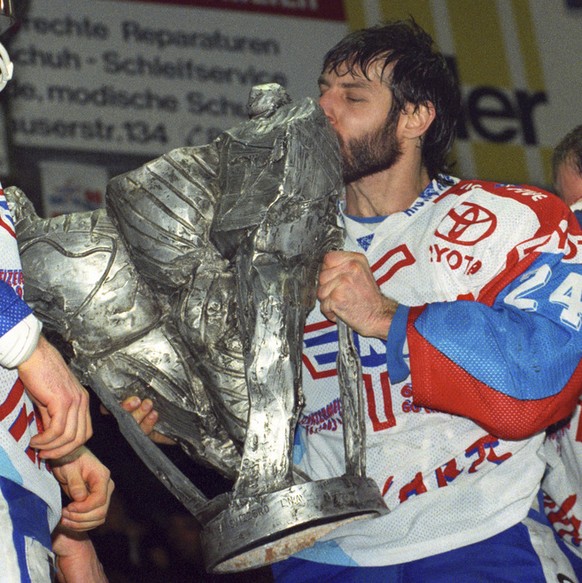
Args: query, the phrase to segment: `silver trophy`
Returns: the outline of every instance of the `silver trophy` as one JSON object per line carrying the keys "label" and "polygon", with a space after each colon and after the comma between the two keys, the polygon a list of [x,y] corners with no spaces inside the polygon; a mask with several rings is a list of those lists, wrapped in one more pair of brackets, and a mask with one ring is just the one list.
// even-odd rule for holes
{"label": "silver trophy", "polygon": [[[310,98],[293,105],[282,87],[270,85],[253,88],[249,102],[250,120],[223,133],[210,145],[177,149],[109,182],[105,210],[39,219],[25,195],[13,186],[5,192],[15,219],[26,284],[25,298],[45,324],[69,343],[74,354],[70,364],[85,385],[90,386],[118,420],[122,432],[150,469],[201,523],[204,558],[208,571],[225,572],[244,570],[278,561],[314,543],[318,538],[347,521],[377,516],[388,511],[376,484],[365,475],[361,372],[350,329],[339,324],[340,351],[338,356],[346,459],[344,476],[313,482],[293,467],[291,453],[295,428],[302,405],[301,362],[303,330],[307,314],[314,307],[317,275],[324,252],[341,246],[343,233],[337,226],[337,205],[342,186],[338,143],[320,107]],[[215,469],[235,482],[232,491],[208,500],[143,433],[118,403],[132,394],[152,399],[159,414],[158,431],[176,440],[191,458]]]}

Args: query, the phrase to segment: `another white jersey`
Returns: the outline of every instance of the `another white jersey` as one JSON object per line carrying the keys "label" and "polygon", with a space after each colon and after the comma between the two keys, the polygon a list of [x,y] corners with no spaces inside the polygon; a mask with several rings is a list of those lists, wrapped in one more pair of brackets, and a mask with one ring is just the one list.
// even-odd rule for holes
{"label": "another white jersey", "polygon": [[581,538],[582,512],[582,407],[579,403],[572,417],[568,424],[552,433],[547,438],[545,453],[548,463],[548,468],[542,483],[542,487],[544,494],[544,512],[560,538],[564,540],[575,554],[582,558]]}
{"label": "another white jersey", "polygon": [[[407,562],[477,542],[494,535],[521,521],[528,513],[544,472],[543,429],[571,411],[581,377],[579,362],[582,352],[581,311],[571,305],[564,285],[577,284],[582,293],[582,272],[576,240],[568,236],[569,212],[554,196],[534,188],[455,180],[451,188],[433,181],[409,209],[389,216],[380,222],[363,222],[344,216],[347,238],[344,249],[365,254],[383,294],[401,303],[386,343],[378,339],[354,336],[362,363],[365,394],[367,474],[376,481],[391,512],[384,517],[354,522],[340,528],[297,556],[324,563],[373,566]],[[341,475],[345,468],[341,409],[335,359],[338,351],[336,326],[323,317],[317,305],[305,327],[303,385],[306,400],[296,435],[295,462],[315,480]],[[557,368],[551,357],[558,348],[567,354]]]}
{"label": "another white jersey", "polygon": [[[36,451],[29,447],[30,439],[38,433],[40,420],[37,416],[33,404],[24,390],[23,383],[19,380],[17,370],[0,367],[0,474],[34,493],[49,505],[49,523],[52,529],[58,523],[61,511],[61,500],[59,484],[50,473],[46,463],[38,458]],[[13,327],[29,314],[30,310],[21,298],[23,294],[23,282],[21,265],[16,242],[14,227],[3,192],[0,188],[0,336],[4,337],[10,334]]]}
{"label": "another white jersey", "polygon": [[[582,402],[579,401],[569,422],[563,425],[558,429],[551,431],[547,438],[545,451],[548,462],[547,472],[542,483],[542,488],[544,492],[544,510],[548,519],[557,533],[575,554],[582,558],[582,449]],[[582,199],[571,206],[579,222],[582,223]]]}

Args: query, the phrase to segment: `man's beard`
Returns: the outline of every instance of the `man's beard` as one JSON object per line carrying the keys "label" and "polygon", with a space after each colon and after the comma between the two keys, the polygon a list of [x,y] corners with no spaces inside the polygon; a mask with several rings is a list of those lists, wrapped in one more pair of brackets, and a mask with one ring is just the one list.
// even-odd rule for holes
{"label": "man's beard", "polygon": [[390,111],[383,126],[359,138],[352,139],[346,142],[338,135],[342,160],[342,172],[344,183],[348,184],[362,178],[390,168],[397,162],[402,153],[396,134],[397,122],[400,112],[396,111],[396,115]]}

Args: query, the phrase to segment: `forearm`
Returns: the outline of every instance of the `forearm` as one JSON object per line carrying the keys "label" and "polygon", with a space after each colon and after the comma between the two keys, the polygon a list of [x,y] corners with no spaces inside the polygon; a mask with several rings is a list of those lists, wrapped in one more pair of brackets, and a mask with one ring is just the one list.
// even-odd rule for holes
{"label": "forearm", "polygon": [[57,582],[62,583],[107,583],[108,581],[101,563],[98,558],[93,545],[88,536],[83,533],[71,533],[58,528],[53,537],[53,550],[56,556],[57,568]]}
{"label": "forearm", "polygon": [[81,385],[67,365],[59,352],[41,335],[32,355],[18,366],[18,373],[27,393],[37,407],[42,418],[43,430],[31,440],[31,446],[41,451],[40,456],[47,459],[56,459],[69,454],[89,439],[92,434],[92,426],[89,411],[89,396],[87,390]]}

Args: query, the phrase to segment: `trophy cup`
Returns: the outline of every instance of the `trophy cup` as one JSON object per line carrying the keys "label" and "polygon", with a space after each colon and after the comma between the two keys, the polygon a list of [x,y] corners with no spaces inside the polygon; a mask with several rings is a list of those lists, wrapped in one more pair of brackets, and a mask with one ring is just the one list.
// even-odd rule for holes
{"label": "trophy cup", "polygon": [[[121,431],[150,469],[201,523],[204,560],[209,572],[235,572],[275,562],[313,544],[317,539],[347,521],[378,516],[388,511],[376,484],[365,475],[365,437],[360,366],[351,331],[341,322],[338,327],[340,349],[338,358],[346,466],[343,476],[313,482],[293,466],[291,453],[295,428],[302,405],[301,378],[302,339],[306,316],[314,306],[317,275],[324,252],[341,246],[342,234],[336,221],[338,200],[342,187],[338,143],[320,107],[310,98],[293,105],[282,87],[271,85],[254,88],[249,101],[250,120],[221,134],[212,144],[173,151],[109,182],[105,209],[40,220],[23,193],[14,187],[5,191],[14,216],[25,278],[25,297],[47,328],[56,331],[73,348],[71,367],[117,418]],[[141,431],[119,402],[131,394],[152,399],[161,419],[155,429],[176,440],[189,456],[234,480],[233,490],[208,500]]]}

